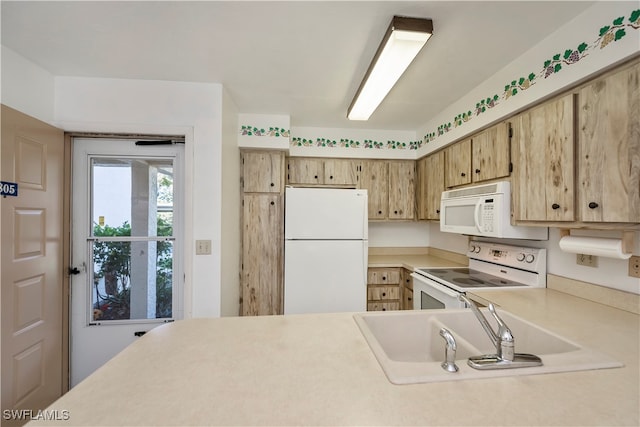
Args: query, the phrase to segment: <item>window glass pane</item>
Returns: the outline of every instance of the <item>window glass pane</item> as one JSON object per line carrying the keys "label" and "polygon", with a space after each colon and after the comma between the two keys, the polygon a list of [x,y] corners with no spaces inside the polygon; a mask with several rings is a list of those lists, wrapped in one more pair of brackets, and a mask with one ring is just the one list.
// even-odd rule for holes
{"label": "window glass pane", "polygon": [[132,158],[128,159],[100,158],[92,158],[91,163],[92,189],[91,206],[93,226],[91,230],[94,236],[166,236],[173,231],[173,159],[146,159]]}
{"label": "window glass pane", "polygon": [[173,243],[170,241],[116,242],[107,242],[93,241],[93,276],[91,298],[94,321],[172,318]]}

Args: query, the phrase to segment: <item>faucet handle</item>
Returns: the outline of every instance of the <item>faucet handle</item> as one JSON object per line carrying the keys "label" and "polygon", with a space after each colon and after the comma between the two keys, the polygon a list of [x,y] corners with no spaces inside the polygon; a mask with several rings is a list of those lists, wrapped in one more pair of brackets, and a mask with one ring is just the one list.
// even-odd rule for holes
{"label": "faucet handle", "polygon": [[515,351],[514,337],[510,329],[502,319],[498,315],[493,304],[489,304],[488,308],[498,325],[498,330],[497,334],[499,346],[498,350],[499,354],[498,355],[503,359],[511,361],[514,359]]}

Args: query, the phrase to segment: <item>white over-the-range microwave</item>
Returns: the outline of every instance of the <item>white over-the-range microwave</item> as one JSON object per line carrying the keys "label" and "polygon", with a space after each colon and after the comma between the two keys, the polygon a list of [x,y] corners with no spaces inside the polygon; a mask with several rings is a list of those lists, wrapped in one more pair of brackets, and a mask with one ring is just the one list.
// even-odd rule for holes
{"label": "white over-the-range microwave", "polygon": [[440,225],[440,231],[483,237],[524,239],[533,240],[548,240],[548,227],[511,226],[511,205],[510,198],[511,194],[509,181],[501,181],[477,186],[444,191],[441,198]]}

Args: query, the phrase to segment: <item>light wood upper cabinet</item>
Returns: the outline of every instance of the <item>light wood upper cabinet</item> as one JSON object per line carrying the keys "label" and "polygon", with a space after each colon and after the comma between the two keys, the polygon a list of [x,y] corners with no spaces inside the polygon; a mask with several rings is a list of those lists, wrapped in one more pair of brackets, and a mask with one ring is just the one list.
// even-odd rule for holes
{"label": "light wood upper cabinet", "polygon": [[510,153],[509,124],[505,122],[492,127],[472,137],[472,151],[471,155],[472,167],[472,178],[473,182],[479,182],[502,177],[508,176],[510,172]]}
{"label": "light wood upper cabinet", "polygon": [[243,191],[250,193],[279,193],[283,191],[284,181],[284,153],[280,152],[266,151],[243,151],[241,155]]}
{"label": "light wood upper cabinet", "polygon": [[429,183],[427,176],[428,171],[427,166],[427,157],[423,157],[416,162],[416,177],[417,181],[416,186],[416,212],[418,220],[424,220],[428,219],[427,195]]}
{"label": "light wood upper cabinet", "polygon": [[578,93],[578,124],[579,133],[578,161],[579,159],[577,209],[580,220],[587,222],[640,222],[640,62],[597,80],[583,87]]}
{"label": "light wood upper cabinet", "polygon": [[512,145],[514,164],[514,174],[512,191],[514,206],[514,216],[516,220],[529,221],[574,221],[574,96],[570,94],[541,105],[517,116],[512,121],[513,136]]}
{"label": "light wood upper cabinet", "polygon": [[367,190],[368,196],[368,218],[374,220],[382,220],[387,218],[389,203],[389,185],[388,164],[386,161],[372,160],[365,160],[361,164],[359,188]]}
{"label": "light wood upper cabinet", "polygon": [[440,205],[441,193],[445,190],[444,183],[444,151],[439,151],[421,159],[417,163],[417,179],[418,181],[416,194],[417,204],[417,216],[419,220],[439,220],[440,216]]}
{"label": "light wood upper cabinet", "polygon": [[427,182],[426,201],[426,215],[425,219],[434,220],[440,220],[440,205],[442,192],[445,190],[444,178],[445,162],[444,157],[445,159],[444,151],[440,151],[426,157],[426,178]]}
{"label": "light wood upper cabinet", "polygon": [[315,185],[334,186],[355,187],[358,182],[358,171],[359,161],[350,159],[305,158],[291,157],[288,160],[287,172],[289,184],[298,185]]}
{"label": "light wood upper cabinet", "polygon": [[444,150],[445,154],[445,187],[448,188],[471,183],[471,139],[467,139],[454,144],[448,147]]}
{"label": "light wood upper cabinet", "polygon": [[358,179],[358,171],[359,161],[348,159],[324,159],[324,180],[325,184],[336,185],[354,186],[357,185]]}
{"label": "light wood upper cabinet", "polygon": [[324,184],[324,163],[323,159],[311,158],[296,158],[290,157],[288,160],[287,170],[288,182],[290,184]]}
{"label": "light wood upper cabinet", "polygon": [[415,218],[415,161],[389,161],[389,185],[389,213],[388,215],[389,219],[396,219],[409,220]]}

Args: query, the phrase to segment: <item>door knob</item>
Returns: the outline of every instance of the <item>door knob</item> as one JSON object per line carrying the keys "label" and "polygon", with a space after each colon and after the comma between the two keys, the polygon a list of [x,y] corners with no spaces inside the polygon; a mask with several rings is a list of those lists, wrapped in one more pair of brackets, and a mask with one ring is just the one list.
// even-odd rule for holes
{"label": "door knob", "polygon": [[80,270],[76,267],[69,267],[68,272],[69,275],[75,275],[80,274]]}
{"label": "door knob", "polygon": [[598,203],[594,202],[590,202],[588,205],[588,206],[590,209],[594,209],[598,207],[599,206]]}

